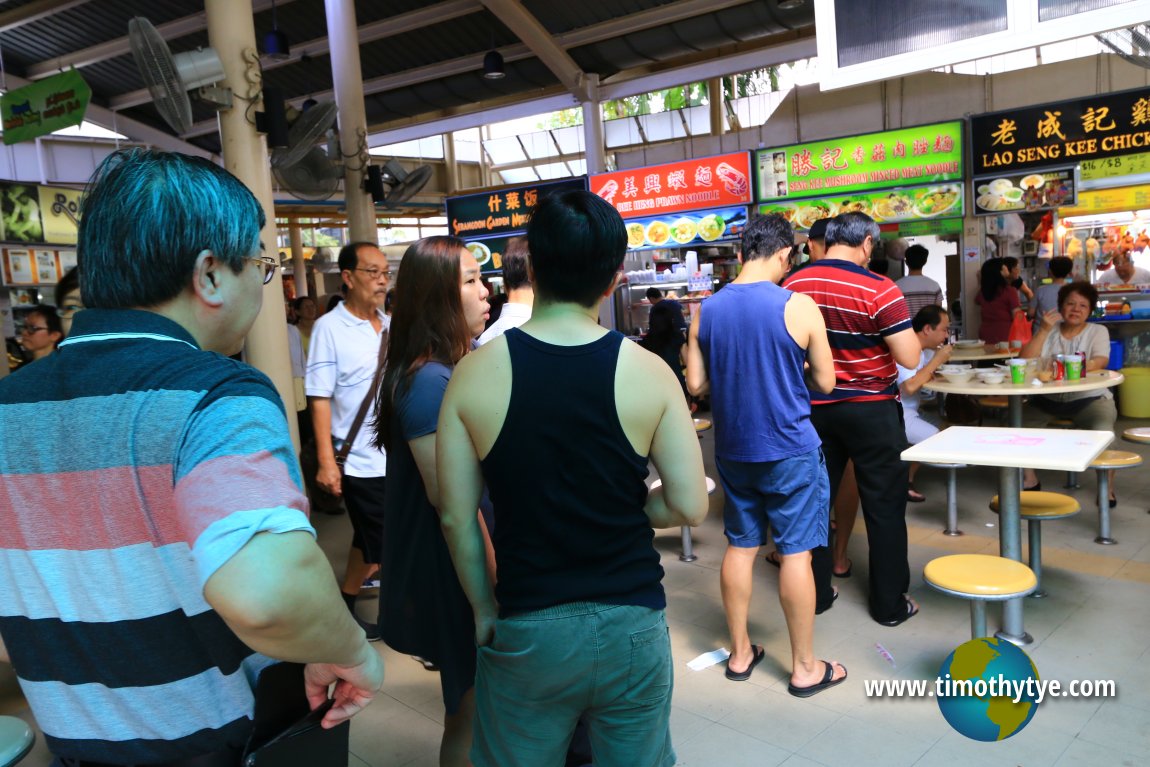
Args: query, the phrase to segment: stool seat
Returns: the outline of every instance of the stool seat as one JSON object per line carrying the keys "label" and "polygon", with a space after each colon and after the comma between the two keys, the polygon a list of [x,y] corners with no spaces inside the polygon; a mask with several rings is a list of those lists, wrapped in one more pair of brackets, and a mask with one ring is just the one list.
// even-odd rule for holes
{"label": "stool seat", "polygon": [[923,462],[923,465],[945,469],[956,469],[967,468],[969,465],[962,463],[947,463],[927,462]]}
{"label": "stool seat", "polygon": [[1007,409],[1009,405],[1008,397],[1004,395],[986,395],[978,398],[978,402],[981,407],[1003,409]]}
{"label": "stool seat", "polygon": [[1143,460],[1141,456],[1133,452],[1117,450],[1105,450],[1090,464],[1090,468],[1097,469],[1119,469],[1137,466],[1142,464]]}
{"label": "stool seat", "polygon": [[1139,443],[1150,443],[1150,427],[1135,427],[1124,430],[1123,434],[1123,438],[1128,441]]}
{"label": "stool seat", "polygon": [[1075,428],[1075,424],[1071,419],[1056,418],[1051,420],[1047,424],[1047,428],[1056,428],[1071,429]]}
{"label": "stool seat", "polygon": [[710,419],[700,418],[694,418],[693,421],[696,433],[701,433],[709,430],[712,428],[713,424]]}
{"label": "stool seat", "polygon": [[8,716],[0,716],[0,766],[6,767],[14,765],[24,758],[31,750],[35,741],[35,736],[29,725],[19,718]]}
{"label": "stool seat", "polygon": [[[1021,491],[1020,496],[1020,514],[1023,519],[1033,519],[1037,520],[1054,519],[1072,516],[1080,512],[1081,507],[1077,500],[1070,496],[1046,491]],[[991,500],[990,505],[991,511],[999,512],[999,498],[996,494]]]}
{"label": "stool seat", "polygon": [[929,562],[924,569],[924,577],[928,583],[939,589],[976,598],[996,600],[1013,598],[1027,594],[1035,588],[1037,583],[1034,573],[1026,565],[1002,557],[978,554],[961,554],[939,557]]}

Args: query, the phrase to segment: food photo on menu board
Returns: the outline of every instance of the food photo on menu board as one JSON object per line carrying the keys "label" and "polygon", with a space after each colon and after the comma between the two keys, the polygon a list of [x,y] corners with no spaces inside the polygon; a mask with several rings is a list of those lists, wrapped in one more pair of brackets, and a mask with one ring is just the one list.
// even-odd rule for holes
{"label": "food photo on menu board", "polygon": [[881,223],[900,223],[925,219],[962,217],[963,213],[963,188],[959,182],[906,189],[897,189],[878,192],[863,192],[838,196],[781,202],[772,202],[761,205],[758,210],[764,214],[778,213],[787,219],[797,231],[806,231],[818,220],[849,212],[861,212]]}
{"label": "food photo on menu board", "polygon": [[738,238],[744,230],[747,219],[746,208],[732,208],[719,210],[635,219],[626,222],[629,249],[670,247]]}
{"label": "food photo on menu board", "polygon": [[1077,187],[1075,169],[1071,167],[1052,171],[1010,175],[994,178],[974,179],[973,184],[975,195],[975,214],[980,215],[992,215],[1004,212],[1033,211],[1048,210],[1075,204]]}

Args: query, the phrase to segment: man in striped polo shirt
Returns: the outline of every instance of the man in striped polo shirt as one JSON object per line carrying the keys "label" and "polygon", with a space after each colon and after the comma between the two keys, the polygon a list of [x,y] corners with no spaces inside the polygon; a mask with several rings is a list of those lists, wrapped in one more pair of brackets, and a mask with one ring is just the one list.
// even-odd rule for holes
{"label": "man in striped polo shirt", "polygon": [[[158,765],[162,767],[237,767],[252,726],[254,681],[273,658],[303,662],[309,704],[323,703],[333,682],[335,702],[323,721],[330,727],[365,707],[382,685],[383,665],[340,599],[329,563],[315,542],[282,402],[267,376],[233,359],[255,319],[276,261],[261,254],[264,216],[257,200],[235,177],[204,159],[135,149],[113,154],[98,169],[83,206],[77,251],[85,309],[76,315],[70,336],[56,352],[0,381],[0,511],[0,660],[10,660],[57,766]],[[37,423],[37,437],[12,425]]]}
{"label": "man in striped polo shirt", "polygon": [[[870,272],[865,268],[880,233],[878,225],[864,213],[844,213],[829,221],[826,231],[826,257],[793,274],[783,287],[812,296],[822,311],[834,357],[836,386],[828,396],[813,391],[811,420],[821,438],[834,499],[847,459],[853,459],[869,540],[869,606],[872,617],[882,625],[897,626],[918,612],[918,606],[904,595],[910,586],[905,515],[908,481],[906,466],[899,457],[906,444],[898,393],[896,362],[908,368],[917,365],[920,349],[903,295],[889,278]],[[817,583],[828,583],[831,558],[820,552],[814,558]],[[851,525],[839,521],[837,536],[849,535]]]}

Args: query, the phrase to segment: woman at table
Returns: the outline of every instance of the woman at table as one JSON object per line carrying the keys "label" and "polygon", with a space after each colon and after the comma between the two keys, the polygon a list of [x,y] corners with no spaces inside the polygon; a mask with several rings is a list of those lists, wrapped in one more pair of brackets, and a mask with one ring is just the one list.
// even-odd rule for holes
{"label": "woman at table", "polygon": [[440,500],[435,457],[439,410],[455,364],[471,350],[472,340],[483,331],[489,308],[478,264],[463,242],[453,237],[437,236],[416,241],[404,254],[396,281],[404,288],[396,292],[386,364],[377,400],[376,445],[387,450],[387,476],[381,564],[380,634],[393,650],[427,659],[439,667],[445,713],[439,763],[443,767],[467,765],[472,733],[476,663],[475,627],[472,610],[460,584],[440,526],[438,511]]}
{"label": "woman at table", "polygon": [[980,291],[975,300],[981,310],[981,323],[979,336],[986,344],[995,344],[1007,341],[1014,315],[1021,312],[1020,301],[1018,291],[1008,283],[1009,271],[1003,259],[992,258],[983,263],[980,273]]}
{"label": "woman at table", "polygon": [[[1109,361],[1110,348],[1109,333],[1103,325],[1086,323],[1098,299],[1097,289],[1085,281],[1065,284],[1058,292],[1058,309],[1044,313],[1038,330],[1023,348],[1020,357],[1038,358],[1047,365],[1059,354],[1086,354],[1083,374],[1104,369]],[[1031,396],[1024,410],[1023,426],[1041,427],[1053,418],[1069,419],[1078,429],[1109,431],[1113,430],[1117,414],[1111,391],[1105,388],[1095,390]],[[1028,468],[1024,475],[1023,488],[1027,490],[1039,489],[1036,473]],[[1113,471],[1110,480],[1110,507],[1116,506]]]}

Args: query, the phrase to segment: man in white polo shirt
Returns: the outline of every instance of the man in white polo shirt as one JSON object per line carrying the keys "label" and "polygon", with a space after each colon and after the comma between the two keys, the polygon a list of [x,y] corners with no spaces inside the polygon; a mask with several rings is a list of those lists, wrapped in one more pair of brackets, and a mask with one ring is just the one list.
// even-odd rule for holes
{"label": "man in white polo shirt", "polygon": [[[341,590],[351,613],[364,580],[379,568],[386,468],[386,454],[372,445],[370,426],[375,416],[373,383],[379,366],[382,332],[390,327],[390,318],[382,311],[391,273],[386,257],[374,243],[358,242],[342,247],[338,259],[342,280],[347,289],[346,299],[316,321],[311,337],[305,389],[311,403],[319,466],[316,483],[331,494],[344,497],[354,533]],[[356,415],[367,396],[372,398],[365,420],[354,437],[342,474],[335,457],[353,425]],[[360,621],[371,641],[379,639],[375,618],[369,622]]]}

